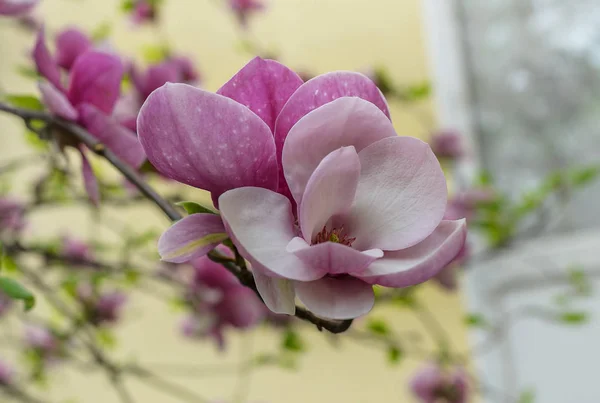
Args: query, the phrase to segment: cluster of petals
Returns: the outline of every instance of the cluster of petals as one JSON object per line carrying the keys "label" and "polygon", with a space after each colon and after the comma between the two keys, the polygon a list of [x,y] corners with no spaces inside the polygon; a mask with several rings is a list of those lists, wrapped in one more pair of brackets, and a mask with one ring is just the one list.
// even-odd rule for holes
{"label": "cluster of petals", "polygon": [[[182,325],[182,330],[184,335],[191,338],[199,338],[212,337],[221,349],[225,344],[224,332],[225,328],[249,329],[262,321],[266,313],[264,306],[252,290],[240,284],[239,280],[221,265],[212,261],[208,257],[204,256],[193,260],[194,275],[187,299],[192,308],[192,314],[185,319]],[[224,247],[218,247],[219,251],[225,254],[231,253]]]}
{"label": "cluster of petals", "polygon": [[76,261],[90,261],[93,257],[93,253],[91,247],[85,242],[71,236],[66,235],[62,238],[61,243],[61,249],[63,256],[69,259]]}
{"label": "cluster of petals", "polygon": [[123,293],[118,291],[104,292],[97,292],[90,284],[81,284],[77,289],[77,296],[80,302],[83,306],[88,320],[95,325],[108,324],[116,323],[119,319],[124,306],[127,301],[127,296]]}
{"label": "cluster of petals", "polygon": [[50,329],[40,326],[30,325],[25,328],[25,342],[28,347],[36,351],[44,357],[50,358],[56,355],[60,349],[60,342]]}
{"label": "cluster of petals", "polygon": [[413,378],[410,385],[413,394],[419,399],[421,403],[436,403],[440,402],[449,403],[466,403],[468,398],[468,380],[465,371],[461,368],[456,368],[450,373],[435,363],[431,363],[417,372]]}
{"label": "cluster of petals", "polygon": [[30,12],[39,2],[39,0],[0,0],[0,16],[21,16]]}
{"label": "cluster of petals", "polygon": [[[44,31],[40,30],[33,53],[33,56],[38,72],[45,79],[39,82],[39,86],[45,106],[54,114],[60,118],[79,123],[122,160],[133,167],[139,167],[146,158],[134,133],[122,125],[111,116],[115,105],[119,97],[124,68],[120,58],[114,54],[91,49],[89,42],[75,30],[65,31],[59,37],[57,43],[57,58],[52,54],[46,44]],[[99,193],[96,179],[90,164],[85,154],[85,147],[80,144],[69,144],[78,147],[82,156],[82,172],[86,189],[92,201],[98,203]]]}
{"label": "cluster of petals", "polygon": [[1,360],[0,361],[0,385],[2,386],[6,386],[10,385],[14,382],[15,374],[14,367],[5,361]]}
{"label": "cluster of petals", "polygon": [[465,243],[466,229],[465,220],[443,220],[447,201],[446,181],[438,161],[428,145],[415,138],[398,136],[391,123],[386,100],[372,81],[362,74],[349,72],[326,73],[305,82],[295,73],[277,61],[254,58],[215,94],[182,84],[168,84],[153,92],[141,109],[138,119],[138,135],[150,162],[166,177],[209,191],[220,214],[193,214],[176,223],[159,239],[159,252],[164,260],[177,263],[202,256],[229,236],[251,267],[258,289],[267,306],[274,312],[294,314],[296,297],[311,311],[326,318],[339,319],[355,318],[368,312],[374,304],[373,285],[404,287],[421,283],[433,277],[459,253]]}
{"label": "cluster of petals", "polygon": [[438,158],[442,158],[452,160],[457,160],[465,156],[466,152],[465,139],[459,132],[451,130],[442,130],[433,134],[430,143],[431,148]]}

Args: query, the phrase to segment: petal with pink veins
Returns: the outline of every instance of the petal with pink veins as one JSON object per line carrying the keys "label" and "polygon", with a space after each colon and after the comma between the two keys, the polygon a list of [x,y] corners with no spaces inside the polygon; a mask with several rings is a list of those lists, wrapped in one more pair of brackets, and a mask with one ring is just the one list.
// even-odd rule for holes
{"label": "petal with pink veins", "polygon": [[78,119],[78,112],[69,101],[64,93],[59,90],[51,83],[47,81],[40,81],[38,84],[42,97],[44,105],[54,114],[65,119],[74,121]]}
{"label": "petal with pink veins", "polygon": [[91,51],[83,54],[77,58],[71,70],[70,83],[68,94],[69,99],[73,105],[77,106],[84,103],[91,104],[106,114],[111,114],[120,94],[121,81],[124,73],[124,67],[119,57],[115,55],[96,51]]}
{"label": "petal with pink veins", "polygon": [[327,242],[315,245],[308,245],[304,239],[297,237],[288,244],[287,250],[293,253],[297,256],[306,264],[312,267],[316,270],[325,271],[330,274],[345,274],[358,275],[362,274],[369,265],[379,258],[383,257],[384,253],[378,249],[374,249],[361,252],[343,244],[331,242]]}
{"label": "petal with pink veins", "polygon": [[384,256],[371,264],[360,276],[362,280],[370,284],[377,284],[389,287],[405,287],[415,285],[426,281],[435,276],[451,262],[461,251],[465,243],[467,231],[466,222],[463,218],[457,221],[443,221],[430,236],[418,244],[409,248],[397,251],[385,252]]}
{"label": "petal with pink veins", "polygon": [[82,173],[84,184],[85,189],[91,202],[96,206],[99,204],[100,196],[98,184],[97,180],[90,163],[86,156],[85,151],[85,147],[82,145],[79,147],[82,159]]}
{"label": "petal with pink veins", "polygon": [[295,311],[295,293],[293,285],[293,281],[282,278],[270,277],[263,274],[253,269],[253,274],[257,288],[266,306],[274,313],[283,314],[294,315]]}
{"label": "petal with pink veins", "polygon": [[309,310],[317,315],[325,318],[342,320],[345,319],[353,319],[368,313],[372,308],[374,304],[374,294],[372,286],[358,279],[350,277],[338,278],[325,277],[319,280],[310,282],[304,282],[296,281],[294,284],[296,294],[300,300]]}
{"label": "petal with pink veins", "polygon": [[158,242],[158,251],[163,261],[175,263],[183,263],[206,254],[217,246],[228,237],[222,222],[220,216],[213,214],[192,214],[182,219],[171,226],[168,230],[163,233]]}
{"label": "petal with pink veins", "polygon": [[356,97],[343,97],[327,104],[309,113],[297,122],[288,134],[283,148],[282,165],[286,181],[296,202],[300,204],[307,183],[313,172],[319,164],[329,153],[343,146],[354,146],[357,152],[378,141],[388,137],[397,137],[393,125],[383,112],[370,102]]}
{"label": "petal with pink veins", "polygon": [[88,131],[124,162],[135,168],[139,167],[144,161],[146,157],[142,147],[135,133],[125,127],[112,117],[105,114],[92,105],[88,104],[79,105],[79,113],[81,121]]}
{"label": "petal with pink veins", "polygon": [[192,87],[185,84],[167,84],[152,93],[143,106],[138,117],[138,131],[141,142],[151,163],[164,175],[174,180],[212,192],[214,199],[228,190],[245,186],[255,186],[270,189],[277,189],[277,165],[273,137],[268,127],[258,116],[242,105],[228,98]]}
{"label": "petal with pink veins", "polygon": [[356,238],[353,247],[359,249],[379,248],[383,250],[395,250],[407,248],[420,242],[432,233],[442,220],[446,208],[447,190],[445,177],[438,161],[428,145],[420,140],[410,137],[395,137],[381,140],[362,150],[359,154],[361,165],[361,174],[353,208],[344,220],[347,233]]}
{"label": "petal with pink veins", "polygon": [[246,106],[261,118],[274,133],[276,120],[283,107],[290,97],[303,83],[301,78],[289,68],[274,60],[266,60],[256,56],[216,92],[216,93],[232,99]]}
{"label": "petal with pink veins", "polygon": [[54,85],[59,91],[64,91],[64,87],[61,81],[61,73],[57,63],[47,47],[45,39],[45,31],[42,27],[38,33],[36,43],[33,52],[33,57],[38,73],[44,77]]}
{"label": "petal with pink veins", "polygon": [[229,233],[243,257],[250,261],[254,270],[261,271],[265,274],[274,277],[281,277],[294,280],[311,281],[321,277],[326,273],[313,270],[292,253],[288,252],[286,248],[288,244],[297,234],[294,225],[294,220],[290,202],[285,196],[266,189],[253,187],[245,187],[231,190],[221,195],[219,199],[220,211]]}
{"label": "petal with pink veins", "polygon": [[327,223],[331,217],[348,212],[353,203],[360,175],[360,160],[353,145],[340,148],[328,154],[315,169],[306,186],[303,198],[299,208],[299,223],[305,240],[310,243],[316,235]]}

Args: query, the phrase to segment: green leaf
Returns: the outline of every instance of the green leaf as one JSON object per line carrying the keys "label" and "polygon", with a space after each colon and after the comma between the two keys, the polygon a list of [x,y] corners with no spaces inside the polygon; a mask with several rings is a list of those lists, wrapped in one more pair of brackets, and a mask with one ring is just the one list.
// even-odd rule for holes
{"label": "green leaf", "polygon": [[394,346],[390,346],[387,351],[387,356],[389,363],[394,364],[398,364],[403,357],[404,355],[402,351],[398,347]]}
{"label": "green leaf", "polygon": [[12,257],[7,255],[2,255],[0,262],[0,270],[4,272],[13,273],[17,272],[18,270],[16,263]]}
{"label": "green leaf", "polygon": [[133,269],[129,269],[125,271],[125,281],[130,285],[136,285],[139,281],[141,277],[141,273],[137,270]]}
{"label": "green leaf", "polygon": [[33,68],[29,66],[18,66],[16,70],[16,71],[20,76],[31,79],[36,80],[40,79],[40,74]]}
{"label": "green leaf", "polygon": [[117,346],[117,341],[114,335],[110,330],[103,328],[104,329],[99,329],[96,333],[98,342],[104,347],[108,349],[111,349]]}
{"label": "green leaf", "polygon": [[387,335],[391,332],[390,331],[389,327],[386,322],[380,319],[373,318],[368,321],[367,325],[367,329],[372,333],[378,335],[383,335],[381,336]]}
{"label": "green leaf", "polygon": [[209,208],[202,205],[196,202],[188,201],[183,201],[176,203],[176,205],[182,207],[189,215],[193,214],[204,213],[214,214],[218,214],[218,213]]}
{"label": "green leaf", "polygon": [[533,390],[529,389],[522,392],[519,398],[518,403],[534,403],[535,399],[535,393]]}
{"label": "green leaf", "polygon": [[558,319],[562,322],[566,324],[573,325],[580,325],[585,323],[589,320],[589,316],[586,312],[578,311],[571,311],[560,314]]}
{"label": "green leaf", "polygon": [[281,347],[285,350],[292,352],[301,352],[305,350],[304,344],[300,337],[298,333],[293,330],[289,329],[284,333],[282,341]]}
{"label": "green leaf", "polygon": [[133,0],[125,0],[121,2],[120,10],[124,12],[125,13],[129,13],[134,10],[135,4]]}
{"label": "green leaf", "polygon": [[31,95],[9,94],[3,96],[5,101],[16,107],[31,110],[41,111],[44,110],[44,107],[40,100],[36,97]]}
{"label": "green leaf", "polygon": [[17,300],[21,300],[24,302],[25,310],[28,311],[32,309],[35,305],[35,296],[28,290],[18,282],[10,278],[4,277],[0,277],[0,289],[8,296],[13,299]]}
{"label": "green leaf", "polygon": [[431,86],[429,82],[420,83],[406,88],[403,94],[405,98],[411,101],[416,101],[425,99],[429,97],[431,93]]}
{"label": "green leaf", "polygon": [[600,166],[593,166],[591,167],[587,167],[574,170],[569,175],[571,181],[574,186],[582,186],[587,184],[596,179],[600,173]]}
{"label": "green leaf", "polygon": [[110,22],[106,21],[97,26],[92,32],[91,35],[92,41],[97,42],[102,41],[106,39],[110,36],[112,30],[112,26]]}
{"label": "green leaf", "polygon": [[472,314],[467,314],[464,319],[465,320],[465,324],[471,327],[484,328],[488,326],[488,323],[484,317],[480,314],[474,313],[470,313]]}
{"label": "green leaf", "polygon": [[589,295],[591,292],[591,283],[587,277],[587,275],[583,269],[579,267],[573,267],[569,269],[569,283],[575,290],[579,295]]}
{"label": "green leaf", "polygon": [[153,64],[161,62],[166,59],[170,55],[170,51],[168,47],[164,45],[151,45],[143,48],[142,52],[144,60],[149,64]]}

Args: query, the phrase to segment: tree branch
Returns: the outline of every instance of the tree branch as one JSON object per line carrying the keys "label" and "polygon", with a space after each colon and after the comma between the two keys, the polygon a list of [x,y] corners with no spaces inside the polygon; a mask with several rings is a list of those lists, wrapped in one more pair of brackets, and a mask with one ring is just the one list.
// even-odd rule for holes
{"label": "tree branch", "polygon": [[[0,102],[0,110],[19,117],[28,125],[33,120],[43,121],[51,127],[60,128],[64,134],[68,134],[74,139],[84,144],[98,155],[104,158],[116,168],[147,198],[159,207],[171,221],[177,221],[183,216],[167,201],[163,198],[150,186],[144,180],[137,172],[124,163],[113,153],[109,150],[91,134],[81,127],[75,124],[44,112],[22,109]],[[259,294],[252,274],[245,266],[245,262],[236,255],[236,260],[229,259],[213,251],[208,256],[214,261],[220,263],[236,276],[242,284],[252,289]],[[346,332],[352,324],[352,320],[337,321],[320,318],[304,308],[296,307],[295,317],[314,324],[320,332],[323,328],[334,334]]]}

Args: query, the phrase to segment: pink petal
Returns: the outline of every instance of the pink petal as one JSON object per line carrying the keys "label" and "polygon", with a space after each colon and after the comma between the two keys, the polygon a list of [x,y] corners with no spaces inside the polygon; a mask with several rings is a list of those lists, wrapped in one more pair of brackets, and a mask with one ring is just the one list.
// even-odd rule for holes
{"label": "pink petal", "polygon": [[80,120],[89,132],[93,135],[124,162],[135,168],[139,167],[145,161],[145,154],[141,145],[137,138],[136,134],[123,126],[113,118],[105,114],[92,105],[88,104],[83,104],[79,106]]}
{"label": "pink petal", "polygon": [[344,97],[329,103],[307,114],[291,129],[283,147],[283,170],[287,183],[296,202],[300,203],[307,183],[310,177],[323,158],[333,151],[344,146],[354,146],[357,152],[372,144],[384,138],[397,136],[392,124],[388,118],[372,103],[356,97]]}
{"label": "pink petal", "polygon": [[177,64],[169,62],[163,62],[163,63],[150,67],[144,76],[139,78],[135,82],[138,90],[142,96],[142,99],[146,99],[153,91],[159,88],[168,82],[175,83],[182,81],[182,75]]}
{"label": "pink petal", "polygon": [[417,139],[409,137],[395,137],[378,141],[360,152],[361,174],[354,204],[350,213],[345,220],[347,232],[357,239],[352,247],[359,249],[379,248],[385,250],[397,250],[412,246],[429,236],[442,220],[446,208],[447,192],[445,177],[437,159],[427,144]]}
{"label": "pink petal", "polygon": [[295,312],[295,293],[292,281],[281,278],[269,277],[253,269],[253,274],[257,288],[266,306],[274,313],[293,315]]}
{"label": "pink petal", "polygon": [[29,12],[35,6],[36,6],[39,0],[0,0],[0,15],[12,16],[16,16],[25,14]]}
{"label": "pink petal", "polygon": [[273,137],[266,124],[247,108],[231,99],[195,88],[185,84],[167,84],[154,92],[143,105],[138,118],[138,131],[141,142],[151,163],[164,175],[172,179],[212,192],[214,200],[227,190],[245,186],[257,186],[275,190],[277,186],[277,165]]}
{"label": "pink petal", "polygon": [[120,88],[124,70],[123,64],[118,56],[101,52],[91,51],[85,53],[77,58],[71,70],[70,85],[68,93],[68,97],[73,105],[77,106],[84,103],[92,104],[106,114],[110,115],[120,94]]}
{"label": "pink petal", "polygon": [[296,293],[301,302],[312,312],[321,317],[333,319],[352,319],[363,315],[369,312],[372,308],[374,304],[374,295],[372,286],[360,280],[351,277],[335,278],[326,277],[316,281],[306,282],[295,281],[295,287]]}
{"label": "pink petal", "polygon": [[410,382],[410,387],[414,395],[426,402],[435,402],[437,396],[435,396],[437,389],[444,385],[444,375],[439,365],[432,363],[423,368],[417,372]]}
{"label": "pink petal", "polygon": [[288,245],[287,249],[296,255],[306,264],[316,270],[326,272],[330,274],[348,274],[357,275],[362,274],[367,267],[376,260],[384,256],[383,250],[375,249],[362,252],[342,244],[331,242],[327,242],[315,245],[309,245],[301,238],[294,238]]}
{"label": "pink petal", "polygon": [[[343,97],[357,97],[373,103],[389,118],[389,112],[385,98],[375,84],[367,77],[359,73],[339,71],[320,75],[306,82],[291,96],[281,111],[275,125],[275,140],[279,159],[288,134],[292,127],[303,117],[313,110],[334,100]],[[282,189],[286,188],[283,182],[279,184]],[[322,156],[333,150],[331,149]]]}
{"label": "pink petal", "polygon": [[423,241],[416,245],[406,249],[384,253],[384,257],[375,261],[360,275],[361,279],[370,284],[377,284],[389,287],[405,287],[421,283],[435,276],[444,268],[459,254],[465,243],[467,231],[465,219],[456,221],[442,221],[433,233]]}
{"label": "pink petal", "polygon": [[256,56],[216,92],[216,93],[232,99],[246,106],[260,117],[274,133],[276,120],[283,107],[290,97],[303,83],[301,78],[289,68],[274,60],[266,60]]}
{"label": "pink petal", "polygon": [[38,72],[52,83],[55,87],[61,91],[65,91],[61,81],[61,73],[59,67],[48,49],[46,45],[44,29],[40,29],[37,38],[33,53],[33,58]]}
{"label": "pink petal", "polygon": [[78,112],[71,104],[64,93],[59,90],[47,81],[40,81],[38,84],[42,97],[44,103],[51,112],[56,115],[65,119],[74,121],[78,119]]}
{"label": "pink petal", "polygon": [[63,31],[56,37],[57,55],[57,64],[67,70],[70,70],[77,57],[85,52],[92,47],[92,41],[82,32],[75,28],[69,28]]}
{"label": "pink petal", "polygon": [[354,146],[340,148],[327,155],[317,167],[308,181],[299,210],[299,222],[305,240],[309,243],[334,215],[340,215],[345,213],[349,210],[353,203],[360,175],[360,162]]}
{"label": "pink petal", "polygon": [[250,261],[254,270],[262,271],[266,275],[296,280],[311,281],[321,277],[326,273],[315,271],[308,267],[292,253],[286,250],[287,245],[296,235],[290,201],[285,196],[263,188],[245,187],[231,190],[221,195],[219,202],[221,213],[229,233],[243,257]]}
{"label": "pink petal", "polygon": [[92,203],[97,206],[99,204],[100,196],[98,184],[96,177],[90,164],[85,154],[85,150],[84,145],[80,146],[80,151],[82,158],[82,174],[84,182],[84,186],[87,193]]}
{"label": "pink petal", "polygon": [[163,233],[158,242],[158,251],[163,261],[175,263],[183,263],[206,254],[217,246],[223,241],[228,238],[220,216],[213,214],[193,214],[185,217],[171,226],[168,230]]}
{"label": "pink petal", "polygon": [[250,289],[242,286],[238,286],[227,290],[222,301],[218,307],[221,319],[238,328],[249,328],[259,323],[264,318],[266,311],[264,306],[255,293]]}

